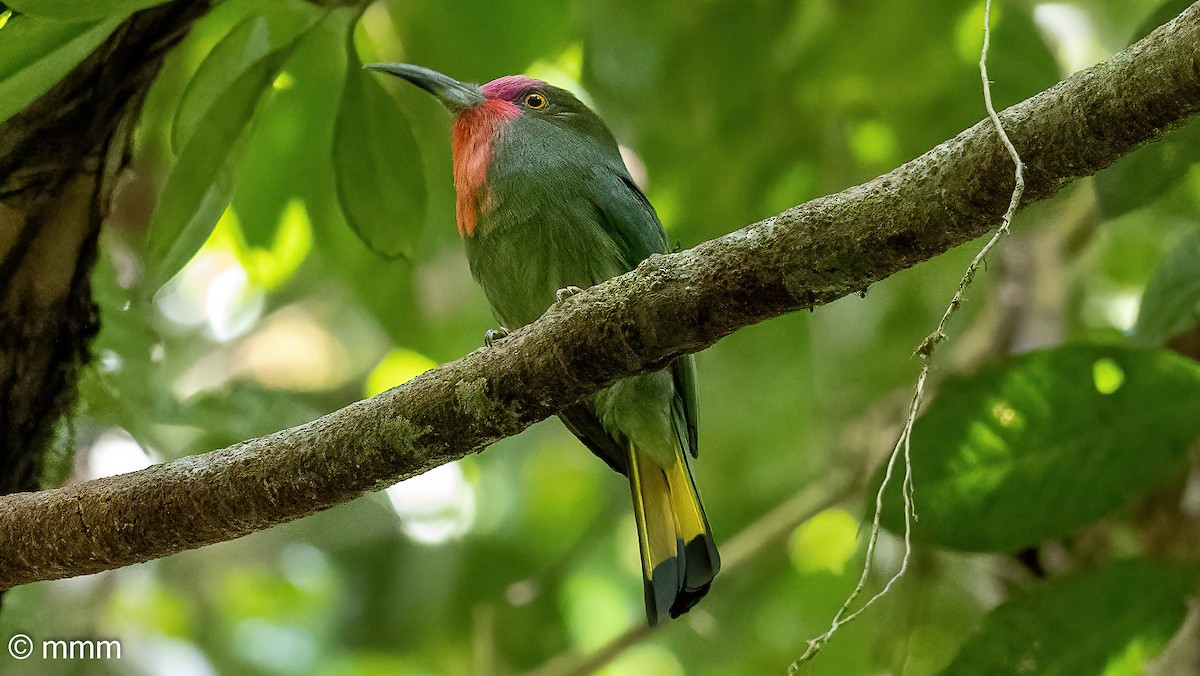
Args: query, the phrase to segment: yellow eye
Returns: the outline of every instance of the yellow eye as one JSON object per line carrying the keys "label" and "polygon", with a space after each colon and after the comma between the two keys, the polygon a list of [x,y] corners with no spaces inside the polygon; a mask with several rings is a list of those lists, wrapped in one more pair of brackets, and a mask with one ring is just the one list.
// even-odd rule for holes
{"label": "yellow eye", "polygon": [[539,110],[546,107],[547,103],[547,99],[541,94],[533,91],[532,93],[526,94],[523,100],[524,105],[529,108],[535,110]]}

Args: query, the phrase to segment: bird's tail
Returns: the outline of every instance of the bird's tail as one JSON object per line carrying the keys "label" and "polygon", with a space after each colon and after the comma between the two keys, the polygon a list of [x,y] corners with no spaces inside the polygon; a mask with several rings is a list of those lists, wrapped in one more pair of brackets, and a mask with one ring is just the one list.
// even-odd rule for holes
{"label": "bird's tail", "polygon": [[668,612],[672,618],[678,617],[698,602],[707,592],[720,564],[714,540],[689,469],[685,452],[677,446],[675,462],[665,468],[631,445],[629,471],[642,560],[647,615],[649,624],[654,627]]}

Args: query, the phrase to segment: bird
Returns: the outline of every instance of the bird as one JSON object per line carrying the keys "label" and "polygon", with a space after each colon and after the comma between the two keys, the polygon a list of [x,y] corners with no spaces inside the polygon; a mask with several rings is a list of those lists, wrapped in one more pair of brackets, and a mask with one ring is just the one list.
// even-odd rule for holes
{"label": "bird", "polygon": [[[631,270],[651,254],[668,252],[666,235],[657,213],[626,167],[613,134],[598,115],[567,90],[524,75],[507,75],[481,85],[462,82],[428,68],[404,63],[372,63],[365,68],[397,76],[433,95],[453,116],[451,140],[458,231],[464,243],[471,274],[484,291],[500,327],[484,334],[488,346],[539,318],[552,305],[581,290]],[[694,357],[685,354],[662,371],[625,378],[558,413],[566,427],[609,466],[629,479],[637,527],[648,625],[687,613],[706,594],[720,567],[719,553],[688,462],[697,457],[697,395]]]}

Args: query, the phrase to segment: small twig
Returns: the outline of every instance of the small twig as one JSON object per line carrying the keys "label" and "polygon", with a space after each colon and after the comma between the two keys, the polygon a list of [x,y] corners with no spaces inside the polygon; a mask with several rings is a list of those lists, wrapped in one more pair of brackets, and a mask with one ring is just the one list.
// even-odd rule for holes
{"label": "small twig", "polygon": [[[945,329],[952,316],[960,309],[966,291],[979,268],[984,264],[987,255],[1003,236],[1008,234],[1011,221],[1020,203],[1024,190],[1023,163],[1006,133],[994,108],[987,71],[987,56],[990,44],[990,0],[985,0],[984,15],[984,38],[979,65],[985,105],[987,112],[1015,166],[1015,184],[1008,207],[997,230],[975,256],[966,270],[953,297],[934,331],[925,338],[914,353],[922,358],[922,364],[902,432],[888,460],[882,482],[876,495],[875,506],[863,570],[855,588],[835,615],[829,630],[808,642],[805,652],[788,667],[788,674],[794,674],[802,664],[814,658],[841,626],[854,620],[880,599],[888,594],[893,586],[907,571],[912,556],[911,527],[916,518],[911,457],[911,438],[912,428],[921,406],[934,350],[946,337]],[[876,548],[881,529],[881,515],[885,491],[891,480],[895,464],[902,453],[905,469],[902,491],[904,519],[904,552],[900,568],[888,579],[883,588],[852,613],[850,608],[864,590],[874,566]]]}
{"label": "small twig", "polygon": [[967,288],[973,281],[977,270],[982,266],[987,255],[1003,236],[1008,234],[1011,221],[1020,203],[1025,187],[1023,172],[1024,164],[1004,129],[993,104],[987,70],[987,55],[990,43],[990,32],[989,25],[991,0],[985,0],[984,41],[979,65],[984,99],[987,112],[1000,137],[1001,141],[1015,164],[1015,184],[1008,207],[1002,218],[1001,225],[973,259],[959,283],[958,288],[934,332],[927,336],[915,352],[925,360],[924,370],[928,368],[929,361],[936,346],[946,338],[945,328],[951,317],[960,307]]}
{"label": "small twig", "polygon": [[[876,496],[874,514],[870,531],[863,570],[854,589],[835,615],[830,627],[826,632],[808,641],[805,652],[788,667],[788,674],[794,674],[801,664],[812,659],[832,637],[841,626],[854,620],[878,600],[890,592],[893,585],[907,570],[911,556],[911,523],[915,518],[912,482],[912,469],[909,444],[911,432],[922,398],[928,371],[927,364],[921,370],[909,409],[904,428],[887,462],[884,477]],[[904,554],[900,568],[888,581],[885,586],[857,610],[847,615],[851,605],[862,593],[872,571],[876,548],[881,531],[881,517],[885,488],[889,485],[897,459],[903,454],[905,474],[902,490],[904,509]]]}

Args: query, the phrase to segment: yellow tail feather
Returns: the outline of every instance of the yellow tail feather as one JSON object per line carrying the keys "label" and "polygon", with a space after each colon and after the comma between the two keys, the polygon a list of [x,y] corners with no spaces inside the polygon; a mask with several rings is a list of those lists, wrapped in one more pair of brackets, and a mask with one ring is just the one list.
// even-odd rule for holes
{"label": "yellow tail feather", "polygon": [[668,487],[669,497],[677,523],[677,532],[685,543],[690,542],[696,538],[709,534],[709,527],[687,465],[685,458],[680,454],[673,466],[664,470]]}
{"label": "yellow tail feather", "polygon": [[643,568],[648,621],[653,627],[666,613],[676,618],[695,604],[706,593],[719,567],[719,557],[682,449],[677,449],[675,463],[665,468],[631,445],[628,465]]}

